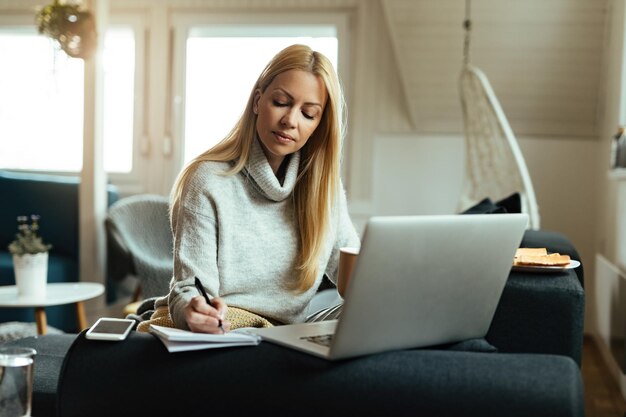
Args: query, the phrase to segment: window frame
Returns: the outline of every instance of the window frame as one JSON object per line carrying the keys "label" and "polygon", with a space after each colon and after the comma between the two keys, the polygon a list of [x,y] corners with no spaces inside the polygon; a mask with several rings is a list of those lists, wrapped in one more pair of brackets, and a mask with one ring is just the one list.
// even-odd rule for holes
{"label": "window frame", "polygon": [[134,86],[133,119],[133,126],[132,167],[129,173],[107,173],[109,180],[113,183],[123,188],[142,188],[140,184],[142,175],[147,169],[144,157],[149,154],[148,121],[149,112],[146,107],[147,81],[150,75],[145,72],[147,68],[147,22],[143,13],[135,13],[126,12],[122,13],[111,13],[108,23],[108,27],[122,26],[131,27],[135,36],[135,63]]}

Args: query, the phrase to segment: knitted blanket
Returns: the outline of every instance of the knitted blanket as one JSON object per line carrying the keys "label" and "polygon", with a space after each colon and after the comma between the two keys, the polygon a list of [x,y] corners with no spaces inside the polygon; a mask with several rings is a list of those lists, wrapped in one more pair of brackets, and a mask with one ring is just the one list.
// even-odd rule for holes
{"label": "knitted blanket", "polygon": [[[259,328],[266,327],[273,327],[274,324],[267,319],[261,316],[243,309],[235,307],[229,307],[226,314],[226,320],[231,321],[231,330],[244,327],[255,327]],[[162,306],[157,308],[152,314],[150,319],[140,322],[137,327],[137,331],[148,332],[151,324],[167,327],[175,327],[170,315],[168,306]]]}

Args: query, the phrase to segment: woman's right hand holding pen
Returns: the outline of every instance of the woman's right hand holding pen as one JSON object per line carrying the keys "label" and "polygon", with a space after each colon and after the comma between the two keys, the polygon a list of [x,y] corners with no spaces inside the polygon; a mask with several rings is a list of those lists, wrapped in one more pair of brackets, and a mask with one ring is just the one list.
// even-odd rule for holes
{"label": "woman's right hand holding pen", "polygon": [[227,305],[218,297],[210,299],[200,279],[196,276],[194,279],[194,284],[200,295],[193,298],[189,304],[185,309],[185,316],[189,329],[194,332],[211,333],[224,333],[230,329],[230,322],[224,321],[227,309]]}
{"label": "woman's right hand holding pen", "polygon": [[206,301],[203,296],[196,296],[190,302],[185,309],[185,319],[190,330],[194,332],[220,334],[230,330],[230,322],[224,320],[227,309],[227,304],[218,297],[212,299],[210,306]]}

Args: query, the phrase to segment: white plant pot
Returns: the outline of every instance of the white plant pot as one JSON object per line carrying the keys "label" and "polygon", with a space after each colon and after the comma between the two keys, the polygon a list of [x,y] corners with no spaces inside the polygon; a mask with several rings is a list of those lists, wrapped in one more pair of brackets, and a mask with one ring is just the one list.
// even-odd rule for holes
{"label": "white plant pot", "polygon": [[19,297],[38,298],[44,298],[46,293],[48,262],[48,252],[35,254],[13,255],[14,269],[17,289]]}

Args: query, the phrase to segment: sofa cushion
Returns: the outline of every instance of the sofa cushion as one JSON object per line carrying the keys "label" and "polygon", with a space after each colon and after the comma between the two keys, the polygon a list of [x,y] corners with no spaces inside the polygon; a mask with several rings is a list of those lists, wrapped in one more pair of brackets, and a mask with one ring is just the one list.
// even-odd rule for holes
{"label": "sofa cushion", "polygon": [[[66,256],[55,254],[53,251],[49,253],[48,268],[48,282],[76,282],[78,275],[78,267],[74,259],[72,259]],[[12,255],[8,252],[0,251],[0,285],[15,285],[15,279]]]}
{"label": "sofa cushion", "polygon": [[484,199],[472,206],[463,211],[461,214],[487,214],[508,213],[504,207],[501,207],[495,203],[489,198],[484,198]]}
{"label": "sofa cushion", "polygon": [[521,213],[521,197],[519,193],[514,193],[494,203],[488,196],[479,202],[461,212],[461,214],[485,214],[508,213]]}
{"label": "sofa cushion", "polygon": [[[17,228],[16,218],[20,215],[37,214],[41,216],[40,233],[46,243],[52,244],[56,254],[72,257],[78,260],[79,212],[79,193],[80,177],[14,172],[0,170],[0,195],[11,196],[9,204],[5,201],[0,206],[0,250],[5,250],[7,246],[14,238]],[[108,205],[118,200],[118,192],[116,187],[108,184],[107,189]]]}
{"label": "sofa cushion", "polygon": [[16,217],[22,215],[36,214],[41,215],[40,234],[43,238],[44,242],[53,244],[56,253],[63,255],[76,257],[78,252],[78,178],[50,175],[19,173],[0,171],[0,195],[12,195],[10,204],[0,204],[0,249],[4,249],[13,239],[17,230]]}
{"label": "sofa cushion", "polygon": [[485,338],[476,338],[474,339],[470,339],[442,346],[439,346],[443,349],[454,351],[477,352],[490,353],[494,353],[498,351],[498,349],[487,341]]}

